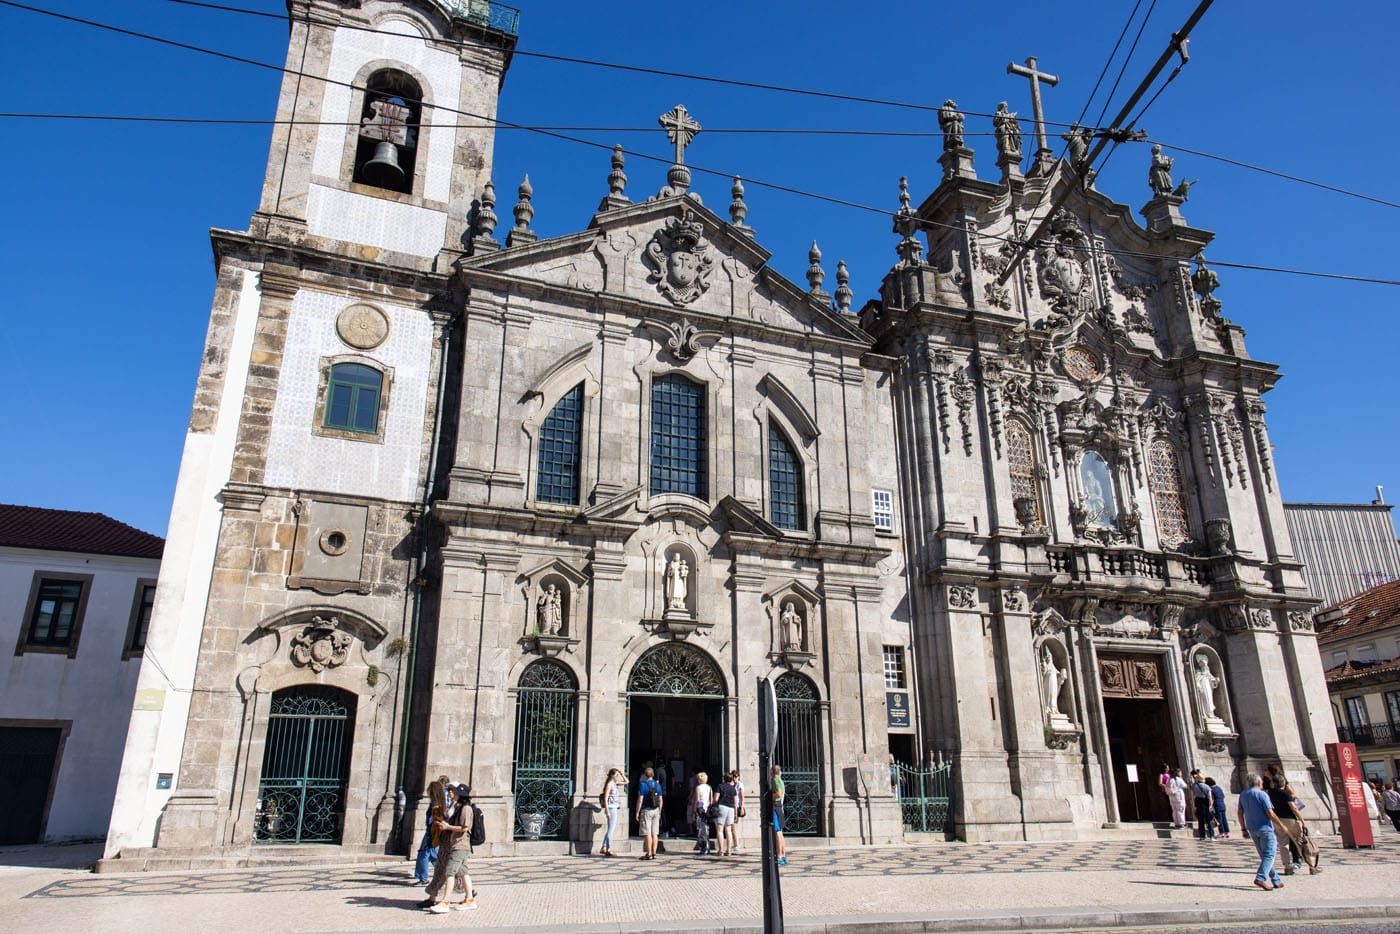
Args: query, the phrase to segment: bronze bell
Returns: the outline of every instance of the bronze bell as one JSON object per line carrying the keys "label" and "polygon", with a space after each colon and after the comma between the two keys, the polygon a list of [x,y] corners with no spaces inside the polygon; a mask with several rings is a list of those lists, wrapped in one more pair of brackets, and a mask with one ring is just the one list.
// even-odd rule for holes
{"label": "bronze bell", "polygon": [[396,189],[404,183],[405,175],[397,160],[397,147],[391,141],[383,140],[377,143],[373,158],[364,165],[362,174],[365,182],[376,187]]}

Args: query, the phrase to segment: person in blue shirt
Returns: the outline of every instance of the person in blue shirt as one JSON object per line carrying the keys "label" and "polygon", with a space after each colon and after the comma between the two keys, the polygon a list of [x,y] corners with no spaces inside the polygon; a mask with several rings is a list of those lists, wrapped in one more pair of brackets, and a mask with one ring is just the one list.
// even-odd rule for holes
{"label": "person in blue shirt", "polygon": [[1260,862],[1253,884],[1266,891],[1284,887],[1283,883],[1274,867],[1277,850],[1277,833],[1287,833],[1274,811],[1271,799],[1262,789],[1262,779],[1253,772],[1245,777],[1244,788],[1239,797],[1237,819],[1245,836],[1253,840],[1260,857]]}
{"label": "person in blue shirt", "polygon": [[644,771],[642,780],[638,784],[635,814],[644,843],[644,854],[640,859],[653,861],[656,857],[661,815],[665,804],[663,787],[656,779],[654,770],[648,766]]}
{"label": "person in blue shirt", "polygon": [[1230,831],[1227,816],[1226,794],[1224,788],[1216,783],[1213,777],[1208,777],[1204,780],[1211,792],[1213,812],[1216,824],[1216,831],[1221,839],[1229,839]]}

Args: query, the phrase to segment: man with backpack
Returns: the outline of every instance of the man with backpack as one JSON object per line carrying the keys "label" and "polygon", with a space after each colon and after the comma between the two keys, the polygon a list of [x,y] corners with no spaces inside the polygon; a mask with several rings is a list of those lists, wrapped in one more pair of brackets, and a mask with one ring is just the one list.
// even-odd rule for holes
{"label": "man with backpack", "polygon": [[665,803],[664,791],[660,783],[656,780],[654,770],[648,766],[644,771],[642,780],[638,784],[638,790],[635,814],[644,843],[644,854],[640,859],[647,860],[654,860],[656,856],[662,811]]}
{"label": "man with backpack", "polygon": [[[429,913],[442,914],[451,910],[468,911],[478,907],[470,878],[466,870],[467,860],[472,846],[484,843],[485,830],[480,811],[470,800],[470,788],[464,784],[458,784],[452,790],[455,805],[449,816],[437,820],[440,851],[433,878],[427,889],[428,898],[423,906]],[[450,904],[454,887],[462,891],[462,900],[455,905]]]}

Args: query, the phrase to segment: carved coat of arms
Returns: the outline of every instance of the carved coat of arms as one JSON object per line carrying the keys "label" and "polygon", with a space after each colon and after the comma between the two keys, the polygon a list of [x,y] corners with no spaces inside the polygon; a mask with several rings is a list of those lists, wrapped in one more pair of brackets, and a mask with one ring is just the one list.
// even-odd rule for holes
{"label": "carved coat of arms", "polygon": [[1093,306],[1092,283],[1088,261],[1088,238],[1073,216],[1061,209],[1055,216],[1051,225],[1051,237],[1039,244],[1037,252],[1039,285],[1042,296],[1050,302],[1054,311],[1052,325],[1073,320]]}
{"label": "carved coat of arms", "polygon": [[675,305],[686,305],[695,300],[708,289],[710,276],[714,263],[712,251],[702,243],[703,227],[690,210],[681,217],[671,218],[662,229],[658,230],[644,250],[643,259],[650,270],[648,281],[657,285],[659,291]]}
{"label": "carved coat of arms", "polygon": [[352,637],[337,628],[339,620],[334,617],[327,619],[318,616],[313,618],[310,624],[303,631],[292,638],[291,659],[297,666],[306,667],[317,673],[343,664],[348,658]]}

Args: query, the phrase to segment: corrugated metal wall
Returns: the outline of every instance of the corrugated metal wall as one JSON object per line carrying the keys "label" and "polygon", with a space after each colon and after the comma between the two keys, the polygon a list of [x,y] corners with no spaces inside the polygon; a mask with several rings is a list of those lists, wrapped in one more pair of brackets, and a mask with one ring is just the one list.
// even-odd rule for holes
{"label": "corrugated metal wall", "polygon": [[1307,504],[1284,504],[1286,519],[1297,557],[1306,564],[1304,574],[1311,592],[1327,606],[1375,586],[1400,577],[1400,546],[1397,542],[1389,505],[1367,504]]}

